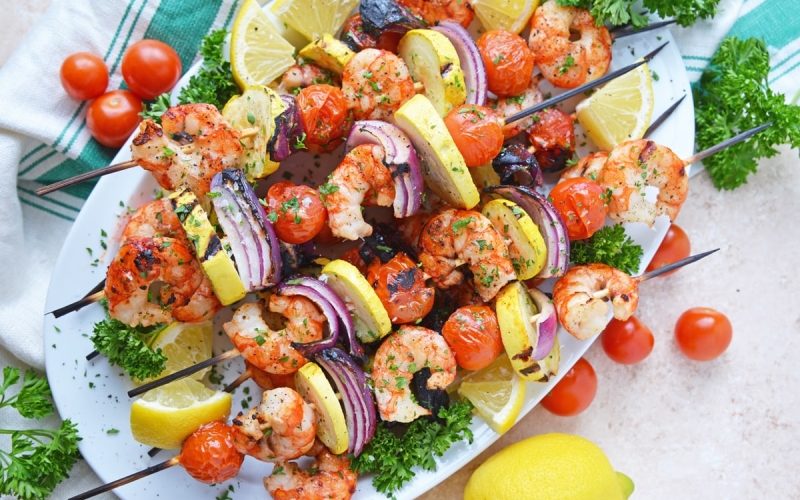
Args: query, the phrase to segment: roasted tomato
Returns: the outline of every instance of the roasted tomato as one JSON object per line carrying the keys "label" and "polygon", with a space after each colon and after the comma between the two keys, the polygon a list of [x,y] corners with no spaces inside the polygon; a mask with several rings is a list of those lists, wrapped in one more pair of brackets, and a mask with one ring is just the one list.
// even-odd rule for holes
{"label": "roasted tomato", "polygon": [[300,114],[302,126],[306,135],[303,143],[308,150],[313,153],[329,152],[339,146],[349,132],[352,122],[352,115],[347,106],[347,101],[341,89],[327,84],[315,84],[302,89],[297,96],[296,101]]}
{"label": "roasted tomato", "polygon": [[463,368],[470,370],[479,370],[491,364],[503,350],[502,340],[496,315],[489,306],[465,306],[456,310],[445,323],[442,330],[443,337],[455,354],[457,364]]}
{"label": "roasted tomato", "polygon": [[589,179],[578,177],[559,182],[550,192],[549,197],[553,206],[557,209],[564,221],[570,240],[579,240],[588,238],[603,226],[608,210],[605,194],[599,184]]}
{"label": "roasted tomato", "polygon": [[468,28],[474,18],[475,14],[471,5],[466,0],[398,0],[398,3],[406,7],[416,15],[430,25],[434,25],[438,22],[446,20],[452,21],[461,24],[465,29]]}
{"label": "roasted tomato", "polygon": [[397,324],[403,324],[415,322],[428,314],[433,307],[435,291],[433,287],[426,285],[426,276],[406,254],[400,252],[384,265],[377,259],[371,263],[368,269],[367,279],[372,285],[385,308],[392,323]]}
{"label": "roasted tomato", "polygon": [[553,171],[563,169],[566,165],[566,161],[573,157],[575,150],[575,139],[574,120],[572,116],[554,108],[550,108],[536,114],[534,123],[527,131],[528,139],[535,149],[533,154],[543,171]]}
{"label": "roasted tomato", "polygon": [[487,75],[488,90],[500,97],[509,97],[521,95],[529,86],[534,67],[534,56],[524,39],[515,33],[503,30],[492,30],[484,33],[476,42],[485,66]]}
{"label": "roasted tomato", "polygon": [[289,181],[280,181],[268,189],[267,202],[269,210],[268,217],[273,223],[277,237],[290,244],[298,244],[307,242],[314,238],[323,228],[327,219],[327,210],[315,189],[305,185],[295,185]]}
{"label": "roasted tomato", "polygon": [[219,420],[202,426],[188,437],[183,444],[179,458],[179,462],[191,477],[206,484],[220,483],[236,476],[245,456],[237,450],[229,426]]}
{"label": "roasted tomato", "polygon": [[468,167],[477,167],[485,165],[490,162],[496,157],[502,148],[504,138],[502,128],[498,119],[491,109],[478,105],[464,104],[452,109],[446,116],[444,120],[446,126],[457,147],[461,153]]}

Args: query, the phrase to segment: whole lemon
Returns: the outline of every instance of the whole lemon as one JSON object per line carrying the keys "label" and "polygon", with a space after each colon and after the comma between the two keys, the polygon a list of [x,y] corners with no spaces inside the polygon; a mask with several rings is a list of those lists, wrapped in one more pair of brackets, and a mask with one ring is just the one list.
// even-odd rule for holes
{"label": "whole lemon", "polygon": [[615,472],[602,450],[589,440],[573,435],[552,433],[532,437],[511,445],[495,454],[475,470],[467,484],[464,494],[464,500],[625,500],[633,492],[633,483],[626,475]]}

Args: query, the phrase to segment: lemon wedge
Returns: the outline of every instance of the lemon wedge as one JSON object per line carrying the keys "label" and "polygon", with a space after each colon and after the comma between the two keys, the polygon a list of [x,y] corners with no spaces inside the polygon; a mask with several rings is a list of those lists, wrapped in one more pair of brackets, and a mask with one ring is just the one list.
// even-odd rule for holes
{"label": "lemon wedge", "polygon": [[299,369],[294,376],[296,389],[306,402],[313,405],[315,409],[317,436],[328,448],[334,454],[342,454],[348,449],[349,435],[343,409],[330,383],[321,369],[316,363],[310,362]]}
{"label": "lemon wedge", "polygon": [[247,180],[251,182],[264,177],[276,171],[280,164],[269,159],[268,144],[275,130],[274,119],[277,115],[273,111],[277,110],[279,115],[285,106],[279,95],[264,85],[247,87],[242,94],[231,98],[223,108],[222,115],[232,126],[239,130],[255,128],[256,134],[249,137],[242,138],[243,152],[237,160],[237,166],[245,172]]}
{"label": "lemon wedge", "polygon": [[231,66],[234,79],[240,88],[245,88],[252,85],[268,84],[284,73],[291,66],[295,63],[293,55],[295,48],[279,34],[267,15],[261,8],[256,0],[247,0],[242,7],[233,26],[231,37]]}
{"label": "lemon wedge", "polygon": [[537,226],[526,212],[515,203],[504,199],[495,199],[485,205],[482,211],[483,215],[487,217],[495,228],[504,238],[507,244],[509,255],[519,280],[525,280],[533,278],[544,268],[546,260],[546,244]]}
{"label": "lemon wedge", "polygon": [[611,81],[576,106],[576,115],[578,122],[582,125],[593,142],[601,149],[609,151],[623,141],[642,138],[650,123],[654,104],[654,96],[651,77],[647,64],[643,64],[634,70]]}
{"label": "lemon wedge", "polygon": [[358,0],[277,0],[269,9],[282,21],[305,36],[311,41],[318,39],[327,33],[336,34],[358,4]]}
{"label": "lemon wedge", "polygon": [[[160,349],[167,358],[165,369],[158,377],[142,380],[133,380],[137,384],[143,384],[176,372],[210,358],[212,354],[212,321],[196,323],[190,323],[174,322],[148,339],[147,346],[154,350]],[[189,376],[196,380],[200,380],[211,368],[207,368]]]}
{"label": "lemon wedge", "polygon": [[356,267],[345,261],[337,259],[330,262],[323,267],[320,277],[347,305],[353,317],[356,334],[361,341],[367,343],[381,339],[391,331],[391,322],[388,314],[376,293]]}
{"label": "lemon wedge", "polygon": [[135,440],[145,445],[165,449],[179,449],[185,439],[202,425],[217,420],[226,420],[231,412],[231,394],[209,389],[199,382],[190,378],[184,378],[170,383],[147,392],[131,404],[130,418],[131,432]]}
{"label": "lemon wedge", "polygon": [[526,391],[526,383],[513,369],[508,356],[502,354],[487,367],[472,373],[464,377],[458,391],[461,396],[470,400],[475,407],[475,412],[480,416],[499,434],[503,434],[514,425],[523,405]]}
{"label": "lemon wedge", "polygon": [[487,30],[506,30],[518,34],[526,27],[535,10],[539,4],[539,0],[472,0],[471,2],[476,14],[483,26]]}

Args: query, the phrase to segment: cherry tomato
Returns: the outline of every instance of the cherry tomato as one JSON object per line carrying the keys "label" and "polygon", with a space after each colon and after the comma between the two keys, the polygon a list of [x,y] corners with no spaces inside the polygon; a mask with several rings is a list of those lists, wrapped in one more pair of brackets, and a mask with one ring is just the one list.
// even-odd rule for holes
{"label": "cherry tomato", "polygon": [[296,101],[300,114],[301,122],[306,135],[304,143],[309,152],[316,153],[328,152],[339,146],[350,129],[352,122],[352,114],[348,109],[344,94],[339,88],[325,84],[314,84],[302,89],[297,96]]}
{"label": "cherry tomato", "polygon": [[484,33],[476,42],[486,69],[488,90],[500,97],[508,97],[520,95],[528,88],[534,66],[534,56],[524,39],[518,35],[504,30],[492,30]]}
{"label": "cherry tomato", "polygon": [[316,236],[322,229],[327,219],[327,210],[315,189],[305,185],[295,185],[290,181],[280,181],[269,188],[267,197],[269,210],[268,217],[272,222],[277,236],[286,243],[297,244],[308,242]]}
{"label": "cherry tomato", "polygon": [[142,109],[142,101],[129,91],[121,90],[115,90],[104,94],[93,101],[87,110],[86,119],[87,128],[95,139],[100,143],[109,147],[120,148],[134,131],[141,120],[139,113]]}
{"label": "cherry tomato", "polygon": [[78,52],[67,57],[62,64],[60,71],[61,84],[68,95],[76,99],[83,100],[93,99],[103,94],[108,86],[109,76],[108,69],[104,61],[99,57],[93,54],[85,52]]}
{"label": "cherry tomato", "polygon": [[236,476],[245,456],[234,447],[234,440],[229,426],[220,421],[214,421],[200,427],[184,441],[179,458],[179,462],[193,478],[207,484],[223,482]]}
{"label": "cherry tomato", "polygon": [[465,306],[456,310],[445,323],[442,330],[443,337],[455,355],[457,364],[463,368],[470,370],[479,370],[491,364],[503,350],[503,345],[496,315],[489,306]]}
{"label": "cherry tomato", "polygon": [[[676,262],[689,256],[691,251],[691,247],[689,239],[685,232],[678,226],[672,223],[655,254],[646,269],[647,272],[658,269],[672,263]],[[667,276],[675,273],[680,269],[675,269],[660,276]]]}
{"label": "cherry tomato", "polygon": [[635,364],[645,359],[652,351],[654,344],[654,336],[648,327],[643,324],[635,317],[631,316],[628,320],[622,321],[613,318],[603,332],[601,338],[602,347],[608,356],[614,361],[621,364]]}
{"label": "cherry tomato", "polygon": [[159,40],[147,40],[137,41],[127,49],[122,59],[121,70],[124,80],[132,92],[142,99],[151,100],[173,88],[180,78],[182,71],[180,58],[173,48]]}
{"label": "cherry tomato", "polygon": [[691,359],[699,361],[709,361],[718,357],[727,349],[732,339],[732,326],[728,318],[723,314],[711,308],[697,307],[685,311],[679,318],[675,326],[675,338],[679,348],[685,355]]}
{"label": "cherry tomato", "polygon": [[415,262],[402,252],[399,253],[385,264],[381,264],[379,259],[375,259],[368,269],[367,280],[372,285],[385,308],[393,324],[405,324],[414,322],[426,316],[431,310],[434,304],[435,292],[434,287],[426,285],[425,275],[418,267]]}
{"label": "cherry tomato", "polygon": [[467,167],[477,167],[485,165],[498,155],[503,145],[504,138],[502,128],[494,112],[488,108],[482,106],[465,104],[452,109],[446,116],[444,121],[449,132],[465,161]]}
{"label": "cherry tomato", "polygon": [[342,34],[341,38],[352,50],[359,51],[369,48],[376,48],[377,44],[377,40],[363,30],[363,22],[361,14],[357,13],[349,18],[345,23],[342,29]]}
{"label": "cherry tomato", "polygon": [[605,194],[599,184],[589,179],[580,177],[566,180],[557,184],[551,191],[549,195],[551,202],[560,214],[565,224],[570,240],[577,240],[586,239],[603,226],[604,221],[608,211],[608,206],[604,198]]}
{"label": "cherry tomato", "polygon": [[361,274],[365,276],[367,275],[368,269],[367,265],[362,258],[359,252],[359,248],[355,247],[344,252],[339,258],[351,264],[358,269]]}
{"label": "cherry tomato", "polygon": [[535,149],[533,154],[542,170],[546,172],[560,169],[566,166],[566,161],[572,158],[575,150],[575,139],[574,120],[572,116],[556,108],[550,108],[535,114],[535,122],[527,131],[528,139]]}
{"label": "cherry tomato", "polygon": [[597,389],[597,378],[594,369],[586,359],[580,358],[575,364],[541,401],[542,406],[550,412],[560,416],[571,416],[578,415],[589,407],[595,397]]}

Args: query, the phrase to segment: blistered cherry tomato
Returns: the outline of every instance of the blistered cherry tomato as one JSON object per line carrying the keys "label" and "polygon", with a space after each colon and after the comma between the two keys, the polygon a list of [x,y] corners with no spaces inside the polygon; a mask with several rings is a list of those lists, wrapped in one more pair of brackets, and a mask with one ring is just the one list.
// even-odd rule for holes
{"label": "blistered cherry tomato", "polygon": [[367,275],[368,269],[367,265],[362,258],[359,252],[359,248],[355,247],[344,252],[339,258],[351,264],[358,269],[361,274],[365,276]]}
{"label": "blistered cherry tomato", "polygon": [[606,353],[613,361],[623,364],[635,364],[645,359],[652,351],[654,344],[654,336],[648,327],[643,324],[635,317],[631,316],[628,320],[622,321],[613,318],[603,332],[601,338],[602,347]]}
{"label": "blistered cherry tomato", "polygon": [[108,86],[109,76],[108,69],[104,61],[99,57],[93,54],[85,52],[78,52],[67,57],[62,64],[60,71],[60,77],[62,85],[67,94],[76,99],[83,100],[93,99],[103,94]]}
{"label": "blistered cherry tomato", "polygon": [[534,56],[524,39],[515,33],[503,30],[492,30],[484,33],[476,42],[486,69],[488,90],[500,97],[508,97],[520,95],[528,88],[534,67]]}
{"label": "blistered cherry tomato", "polygon": [[732,339],[732,326],[728,318],[723,314],[711,308],[697,307],[685,311],[679,318],[675,326],[675,339],[680,350],[691,359],[699,361],[710,361],[720,356],[728,347]]}
{"label": "blistered cherry tomato", "polygon": [[560,169],[566,167],[566,161],[573,157],[575,149],[575,139],[574,120],[572,116],[556,108],[550,108],[536,114],[534,118],[534,124],[526,131],[530,142],[534,147],[534,155],[541,169],[546,172]]}
{"label": "blistered cherry tomato", "polygon": [[[678,226],[672,223],[655,254],[646,269],[647,272],[655,270],[688,257],[691,251],[691,247],[689,239],[685,232]],[[660,276],[667,276],[673,274],[680,269],[675,269]]]}
{"label": "blistered cherry tomato", "polygon": [[325,84],[314,84],[302,89],[297,96],[296,101],[300,114],[301,122],[306,135],[304,143],[307,149],[313,153],[318,153],[331,151],[340,145],[349,131],[352,123],[352,114],[348,109],[344,93],[337,87]]}
{"label": "blistered cherry tomato", "polygon": [[597,379],[595,371],[589,362],[581,357],[575,364],[541,401],[542,406],[550,412],[560,416],[571,416],[578,415],[589,407],[595,397],[597,389]]}
{"label": "blistered cherry tomato", "polygon": [[142,109],[142,101],[129,91],[121,90],[114,90],[99,97],[92,102],[87,111],[86,118],[87,127],[93,137],[100,143],[109,147],[120,148],[134,131],[141,120],[139,113]]}
{"label": "blistered cherry tomato", "polygon": [[465,306],[456,310],[445,323],[442,330],[443,337],[455,355],[457,364],[463,368],[470,370],[479,370],[491,364],[503,350],[503,345],[496,315],[489,306]]}
{"label": "blistered cherry tomato", "polygon": [[401,251],[388,262],[382,265],[378,259],[369,265],[367,278],[384,306],[393,324],[405,324],[414,322],[426,316],[431,310],[434,304],[435,292],[434,288],[426,284],[425,274],[419,268],[414,261]]}
{"label": "blistered cherry tomato", "polygon": [[171,90],[179,80],[182,72],[182,66],[180,58],[174,49],[162,41],[147,39],[136,42],[127,49],[122,59],[121,70],[124,80],[132,92],[139,97],[146,100],[151,100],[162,94]]}
{"label": "blistered cherry tomato", "polygon": [[194,479],[207,484],[219,483],[235,477],[239,470],[245,456],[236,449],[230,427],[221,421],[214,421],[199,428],[184,441],[179,458],[179,462]]}
{"label": "blistered cherry tomato", "polygon": [[376,48],[377,44],[376,39],[364,31],[363,26],[362,14],[358,13],[349,18],[343,26],[341,39],[352,49],[356,51],[360,51],[369,48]]}
{"label": "blistered cherry tomato", "polygon": [[549,195],[552,204],[560,214],[565,224],[570,240],[579,240],[588,238],[603,226],[608,210],[608,206],[605,200],[605,194],[599,184],[589,179],[580,177],[566,180],[557,184],[551,191]]}
{"label": "blistered cherry tomato", "polygon": [[315,189],[305,185],[295,185],[289,181],[281,181],[271,186],[268,191],[267,202],[269,209],[268,217],[272,222],[277,236],[286,243],[295,244],[305,243],[314,238],[322,229],[327,219],[327,210]]}
{"label": "blistered cherry tomato", "polygon": [[503,145],[504,138],[502,128],[494,112],[488,108],[482,106],[465,104],[452,109],[445,117],[444,122],[457,147],[461,153],[468,167],[477,167],[485,165],[498,155]]}

